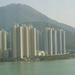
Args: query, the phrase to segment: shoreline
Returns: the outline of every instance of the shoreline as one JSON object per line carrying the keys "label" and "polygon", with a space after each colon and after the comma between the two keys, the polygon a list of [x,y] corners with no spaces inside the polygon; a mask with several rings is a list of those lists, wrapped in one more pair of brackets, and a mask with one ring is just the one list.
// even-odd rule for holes
{"label": "shoreline", "polygon": [[60,60],[71,59],[75,58],[75,55],[71,54],[64,54],[66,55],[61,55],[49,56],[38,56],[27,58],[22,59],[20,58],[0,58],[0,62],[22,62],[20,61],[28,62],[26,61],[30,62],[43,61],[51,61]]}

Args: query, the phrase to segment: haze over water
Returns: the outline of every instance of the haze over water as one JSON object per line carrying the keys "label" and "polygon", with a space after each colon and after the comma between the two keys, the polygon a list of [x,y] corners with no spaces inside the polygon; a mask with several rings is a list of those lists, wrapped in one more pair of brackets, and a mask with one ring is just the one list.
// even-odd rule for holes
{"label": "haze over water", "polygon": [[60,60],[52,61],[38,62],[6,62],[0,63],[0,75],[74,75],[75,73],[75,59],[71,59],[67,60]]}

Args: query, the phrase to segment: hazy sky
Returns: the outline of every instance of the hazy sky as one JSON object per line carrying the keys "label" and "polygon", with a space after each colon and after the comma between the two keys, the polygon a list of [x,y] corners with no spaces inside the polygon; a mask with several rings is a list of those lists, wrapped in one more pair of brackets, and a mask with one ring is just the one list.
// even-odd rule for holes
{"label": "hazy sky", "polygon": [[47,16],[53,19],[59,21],[57,22],[61,22],[72,26],[75,27],[75,0],[0,0],[0,7],[3,6],[4,6],[11,3],[20,3],[28,5],[34,8]]}

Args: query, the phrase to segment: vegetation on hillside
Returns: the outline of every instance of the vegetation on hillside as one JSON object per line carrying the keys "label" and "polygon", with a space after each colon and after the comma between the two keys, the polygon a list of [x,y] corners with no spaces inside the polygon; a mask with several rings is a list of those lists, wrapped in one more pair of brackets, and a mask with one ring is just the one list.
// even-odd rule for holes
{"label": "vegetation on hillside", "polygon": [[39,30],[42,30],[46,28],[47,27],[58,29],[59,28],[64,29],[66,32],[66,38],[67,50],[75,50],[75,28],[72,27],[62,23],[60,23],[56,21],[49,18],[43,14],[39,12],[31,7],[27,5],[17,4],[9,4],[9,5],[1,7],[0,8],[0,30],[2,28],[8,31],[9,32],[12,27],[13,27],[15,23],[18,23],[23,24],[23,23],[27,24],[31,24],[36,28]]}

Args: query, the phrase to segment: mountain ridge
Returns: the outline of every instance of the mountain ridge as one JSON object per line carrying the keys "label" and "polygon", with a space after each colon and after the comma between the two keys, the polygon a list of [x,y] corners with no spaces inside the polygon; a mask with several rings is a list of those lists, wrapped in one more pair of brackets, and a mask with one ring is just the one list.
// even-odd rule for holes
{"label": "mountain ridge", "polygon": [[56,28],[60,28],[65,30],[66,34],[66,43],[67,47],[66,45],[68,51],[69,50],[71,49],[74,50],[75,48],[75,28],[72,27],[62,23],[60,23],[54,20],[49,18],[43,14],[39,12],[33,8],[27,5],[23,4],[24,5],[20,4],[10,4],[2,7],[0,7],[0,29],[3,28],[8,31],[12,28],[10,27],[13,27],[15,23],[24,24],[31,24],[35,27],[40,30],[46,28],[44,27]]}
{"label": "mountain ridge", "polygon": [[[22,4],[18,3],[20,4],[17,4],[13,3],[2,7],[0,7],[0,14],[1,18],[0,19],[0,28],[1,28],[5,26],[4,30],[6,28],[7,31],[8,29],[9,28],[11,28],[14,24],[15,23],[20,23],[29,22],[38,21],[50,23],[62,28],[71,32],[75,33],[75,28],[72,27],[68,25],[61,23],[57,22],[57,21],[50,18],[46,16],[40,12],[36,10],[28,5]],[[4,19],[4,23],[3,21]],[[8,28],[6,27],[8,26]]]}

